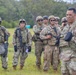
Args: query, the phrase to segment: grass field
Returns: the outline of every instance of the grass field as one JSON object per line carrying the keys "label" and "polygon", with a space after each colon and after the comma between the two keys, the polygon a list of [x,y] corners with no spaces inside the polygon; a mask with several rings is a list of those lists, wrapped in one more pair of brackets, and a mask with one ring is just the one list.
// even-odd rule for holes
{"label": "grass field", "polygon": [[[8,69],[6,70],[2,69],[1,65],[2,67],[1,60],[0,62],[0,75],[60,75],[60,68],[59,66],[58,72],[54,72],[51,66],[50,70],[46,73],[42,71],[44,70],[42,70],[43,64],[43,55],[42,58],[42,63],[41,68],[42,69],[38,70],[35,64],[35,60],[34,49],[34,43],[32,46],[32,52],[28,54],[28,57],[25,62],[25,66],[24,66],[23,70],[19,70],[19,66],[18,64],[17,70],[13,70],[12,66],[13,56],[13,50],[14,52],[12,42],[12,38],[14,31],[14,29],[8,29],[8,31],[9,31],[11,36],[9,38],[9,46],[8,59]],[[32,29],[30,29],[30,30],[33,35]]]}

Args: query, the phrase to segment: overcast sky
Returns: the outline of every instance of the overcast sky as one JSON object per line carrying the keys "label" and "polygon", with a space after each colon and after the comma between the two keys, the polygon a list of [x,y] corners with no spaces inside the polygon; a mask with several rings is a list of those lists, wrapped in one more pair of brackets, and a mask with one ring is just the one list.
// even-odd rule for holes
{"label": "overcast sky", "polygon": [[[68,2],[72,2],[73,0],[64,0],[62,1]],[[20,0],[16,0],[18,1]],[[74,0],[75,2],[76,0]]]}
{"label": "overcast sky", "polygon": [[76,0],[64,0],[62,1],[73,2],[73,1],[76,2]]}

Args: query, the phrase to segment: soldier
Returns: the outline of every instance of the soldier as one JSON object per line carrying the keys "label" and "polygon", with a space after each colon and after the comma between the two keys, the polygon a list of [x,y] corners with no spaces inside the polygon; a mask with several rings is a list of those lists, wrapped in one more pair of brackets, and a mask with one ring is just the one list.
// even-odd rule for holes
{"label": "soldier", "polygon": [[61,29],[62,31],[67,24],[67,18],[65,17],[63,17],[61,21],[62,22],[61,27]]}
{"label": "soldier", "polygon": [[60,27],[59,22],[60,18],[59,17],[55,17],[55,23],[57,27]]}
{"label": "soldier", "polygon": [[44,54],[43,61],[44,59],[44,64],[43,69],[44,71],[48,71],[48,70],[52,61],[53,64],[53,69],[56,70],[57,70],[58,64],[59,55],[58,57],[59,51],[57,51],[57,45],[60,43],[57,42],[58,40],[57,36],[60,34],[58,34],[59,32],[57,27],[55,27],[55,16],[51,15],[53,16],[49,16],[49,21],[50,25],[46,27],[42,30],[40,34],[40,37],[43,41],[44,46],[45,44]]}
{"label": "soldier", "polygon": [[48,26],[48,16],[43,16],[43,23],[45,27]]}
{"label": "soldier", "polygon": [[13,68],[15,71],[18,64],[18,59],[20,55],[20,69],[23,69],[25,61],[26,57],[27,59],[28,53],[28,49],[31,48],[32,40],[31,42],[32,38],[31,34],[28,29],[25,28],[26,23],[25,19],[20,19],[19,23],[19,27],[17,28],[16,29],[14,33],[13,40],[14,50],[13,63]]}
{"label": "soldier", "polygon": [[76,18],[75,20],[76,16],[76,9],[74,8],[69,8],[66,13],[67,21],[68,23],[61,32],[60,46],[60,51],[61,51],[60,55],[61,65],[61,69],[62,75],[76,75]]}
{"label": "soldier", "polygon": [[7,41],[8,43],[7,35],[8,37],[8,32],[4,26],[1,26],[2,20],[0,17],[0,50],[1,48],[0,52],[2,52],[3,49],[4,51],[2,54],[0,53],[1,58],[2,62],[2,68],[7,69],[7,54],[8,50],[5,48],[9,46],[6,46]]}
{"label": "soldier", "polygon": [[34,39],[33,40],[35,44],[35,49],[36,61],[36,65],[40,70],[41,61],[41,57],[43,49],[43,44],[41,39],[40,38],[40,33],[44,27],[43,24],[43,20],[42,16],[37,16],[36,21],[37,23],[38,24],[33,26],[34,35]]}

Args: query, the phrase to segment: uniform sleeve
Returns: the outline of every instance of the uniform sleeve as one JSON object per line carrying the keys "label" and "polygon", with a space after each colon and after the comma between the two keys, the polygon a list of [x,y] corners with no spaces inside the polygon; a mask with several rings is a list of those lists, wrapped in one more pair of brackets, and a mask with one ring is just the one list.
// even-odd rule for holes
{"label": "uniform sleeve", "polygon": [[45,27],[40,33],[40,38],[44,40],[46,36],[45,36],[47,32],[47,29]]}
{"label": "uniform sleeve", "polygon": [[16,45],[16,32],[15,34],[16,31],[16,29],[14,33],[13,36],[13,45]]}
{"label": "uniform sleeve", "polygon": [[62,31],[61,29],[61,37],[65,37],[67,33],[69,28],[67,27],[69,26],[65,26],[63,29]]}
{"label": "uniform sleeve", "polygon": [[40,33],[40,31],[37,27],[37,25],[34,25],[33,28],[34,33]]}
{"label": "uniform sleeve", "polygon": [[61,30],[60,27],[57,27],[57,34],[60,35],[61,34]]}
{"label": "uniform sleeve", "polygon": [[73,39],[72,39],[76,44],[76,26],[73,32]]}
{"label": "uniform sleeve", "polygon": [[10,36],[10,34],[8,30],[6,30],[6,32],[8,36],[9,38]]}
{"label": "uniform sleeve", "polygon": [[31,46],[32,44],[32,36],[29,30],[28,31],[28,45]]}
{"label": "uniform sleeve", "polygon": [[2,25],[2,29],[8,36],[8,30],[3,26]]}

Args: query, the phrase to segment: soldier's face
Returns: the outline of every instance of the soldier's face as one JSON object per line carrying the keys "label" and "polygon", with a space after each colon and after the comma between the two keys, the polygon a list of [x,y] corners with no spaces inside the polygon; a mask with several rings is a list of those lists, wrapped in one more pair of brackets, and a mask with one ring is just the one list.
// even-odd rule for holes
{"label": "soldier's face", "polygon": [[48,22],[47,18],[46,20],[45,18],[43,21],[44,24],[47,24]]}
{"label": "soldier's face", "polygon": [[51,25],[55,25],[55,19],[50,19],[50,23]]}
{"label": "soldier's face", "polygon": [[76,15],[72,10],[68,10],[66,13],[66,15],[68,23],[70,23],[70,24],[74,22],[75,20]]}
{"label": "soldier's face", "polygon": [[56,20],[55,23],[56,24],[60,23]]}
{"label": "soldier's face", "polygon": [[24,28],[25,24],[26,23],[20,23],[20,28]]}
{"label": "soldier's face", "polygon": [[44,24],[43,23],[43,20],[41,19],[40,19],[36,22],[40,25]]}

